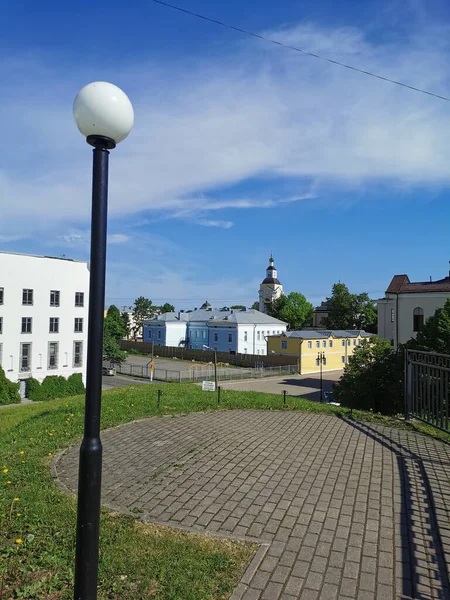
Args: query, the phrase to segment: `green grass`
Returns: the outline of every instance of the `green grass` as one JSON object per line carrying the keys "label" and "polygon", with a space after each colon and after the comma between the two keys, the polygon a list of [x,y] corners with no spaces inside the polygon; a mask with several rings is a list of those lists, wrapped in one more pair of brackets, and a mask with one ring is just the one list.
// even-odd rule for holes
{"label": "green grass", "polygon": [[[72,597],[74,542],[76,518],[76,501],[54,487],[49,467],[55,452],[82,438],[84,397],[79,397],[1,409],[0,417],[0,598],[23,598],[64,600]],[[254,545],[190,534],[145,523],[103,509],[101,527],[99,589],[99,599],[134,600],[147,598],[158,600],[217,600],[227,598],[239,580],[246,565],[256,551]],[[161,407],[157,407],[157,384],[115,389],[103,394],[102,429],[150,416],[217,409],[217,396],[191,384],[162,385]],[[286,409],[349,416],[348,410],[288,396],[284,408],[282,395],[222,390],[221,409],[252,408],[271,410]],[[393,419],[354,411],[351,418],[392,425]]]}

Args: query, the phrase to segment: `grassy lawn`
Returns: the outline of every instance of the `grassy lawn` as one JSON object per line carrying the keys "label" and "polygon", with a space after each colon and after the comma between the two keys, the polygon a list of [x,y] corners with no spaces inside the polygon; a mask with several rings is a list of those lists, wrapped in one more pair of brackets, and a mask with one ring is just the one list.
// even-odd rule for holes
{"label": "grassy lawn", "polygon": [[[0,599],[23,598],[60,600],[72,598],[73,562],[75,536],[76,508],[74,499],[66,496],[53,485],[49,465],[56,452],[82,437],[84,398],[80,397],[1,409],[0,417]],[[99,599],[218,600],[227,598],[239,580],[246,565],[256,550],[254,545],[190,534],[145,523],[104,510],[101,525]],[[157,385],[120,388],[103,393],[102,429],[149,416],[218,409],[216,393],[202,392],[201,387],[191,384],[162,385],[161,407],[157,407]],[[220,409],[244,408],[299,410],[349,416],[349,411],[288,396],[284,407],[282,397],[268,394],[222,390]],[[353,411],[353,418],[393,424],[386,418]]]}

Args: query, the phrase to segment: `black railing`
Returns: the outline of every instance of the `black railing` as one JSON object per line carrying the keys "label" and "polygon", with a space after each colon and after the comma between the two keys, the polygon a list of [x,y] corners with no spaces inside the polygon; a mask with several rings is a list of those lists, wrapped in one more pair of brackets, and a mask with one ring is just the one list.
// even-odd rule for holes
{"label": "black railing", "polygon": [[419,419],[439,429],[450,432],[449,424],[450,356],[423,351],[407,350],[405,357],[405,394],[406,404],[405,408],[406,418],[414,418]]}

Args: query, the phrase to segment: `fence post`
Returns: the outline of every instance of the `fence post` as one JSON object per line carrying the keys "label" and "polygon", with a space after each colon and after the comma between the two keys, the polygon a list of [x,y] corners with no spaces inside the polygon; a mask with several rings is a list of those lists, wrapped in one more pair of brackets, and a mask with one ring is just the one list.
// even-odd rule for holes
{"label": "fence post", "polygon": [[179,371],[179,383],[183,382],[182,381],[181,371]]}

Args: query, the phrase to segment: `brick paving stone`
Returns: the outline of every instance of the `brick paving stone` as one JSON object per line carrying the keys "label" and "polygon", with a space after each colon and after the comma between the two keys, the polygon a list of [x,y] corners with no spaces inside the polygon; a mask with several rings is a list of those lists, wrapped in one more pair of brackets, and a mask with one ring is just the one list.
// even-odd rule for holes
{"label": "brick paving stone", "polygon": [[[326,415],[282,411],[230,410],[146,419],[103,432],[103,501],[116,510],[139,510],[144,519],[222,535],[257,538],[268,543],[268,550],[247,587],[242,581],[235,594],[244,600],[346,600],[397,600],[409,598],[449,598],[450,527],[449,479],[450,447],[430,438],[408,431],[370,424],[360,424]],[[73,446],[56,464],[58,479],[67,489],[76,490],[79,447]]]}

